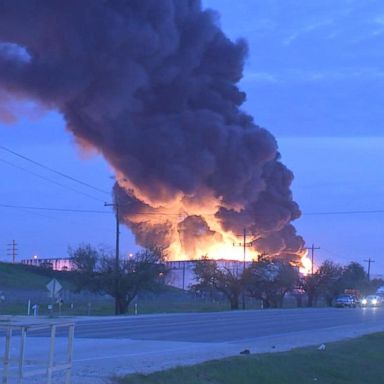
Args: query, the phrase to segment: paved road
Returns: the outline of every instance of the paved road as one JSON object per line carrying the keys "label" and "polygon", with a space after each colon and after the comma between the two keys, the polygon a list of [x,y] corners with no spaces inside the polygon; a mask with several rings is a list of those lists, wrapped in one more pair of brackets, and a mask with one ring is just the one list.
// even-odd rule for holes
{"label": "paved road", "polygon": [[134,316],[118,318],[78,320],[76,326],[76,338],[124,338],[136,340],[177,341],[196,342],[230,342],[256,338],[265,336],[313,330],[317,331],[330,327],[354,325],[365,325],[370,326],[378,324],[384,324],[384,308],[344,309],[338,308],[320,308],[304,309],[245,311],[210,313],[171,314],[142,316]]}
{"label": "paved road", "polygon": [[[243,311],[233,312],[177,314],[100,318],[90,318],[76,319],[73,384],[100,384],[109,383],[108,378],[114,375],[121,375],[134,372],[146,373],[181,365],[193,364],[204,361],[237,355],[244,349],[250,349],[252,353],[272,352],[289,350],[296,347],[313,345],[317,346],[321,344],[374,332],[384,331],[384,308],[372,309],[340,309],[330,308],[307,309]],[[31,356],[45,356],[49,342],[45,334],[37,334],[29,342]],[[56,351],[58,356],[64,356],[67,347],[65,337],[56,339]],[[59,374],[55,378],[55,384],[63,384],[63,378]],[[30,383],[39,384],[43,381],[37,380]]]}

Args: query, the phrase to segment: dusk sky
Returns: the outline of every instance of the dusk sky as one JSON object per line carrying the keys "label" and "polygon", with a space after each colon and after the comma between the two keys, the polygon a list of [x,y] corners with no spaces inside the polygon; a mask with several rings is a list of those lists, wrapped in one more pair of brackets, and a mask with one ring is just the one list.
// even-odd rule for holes
{"label": "dusk sky", "polygon": [[[363,263],[369,257],[375,260],[371,270],[373,274],[384,274],[382,221],[384,217],[384,139],[381,128],[384,123],[383,97],[384,75],[382,42],[384,38],[384,4],[380,1],[366,1],[350,0],[270,1],[240,0],[234,5],[233,0],[205,0],[203,5],[218,11],[222,28],[231,39],[245,38],[249,46],[249,54],[240,87],[248,94],[243,108],[254,117],[255,123],[269,130],[277,138],[283,162],[296,174],[293,186],[294,199],[299,205],[304,215],[293,223],[309,247],[312,243],[322,248],[316,252],[316,264],[328,258],[343,264],[353,261]],[[0,210],[0,255],[2,260],[10,260],[6,246],[13,240],[17,241],[19,259],[38,257],[67,257],[67,247],[87,243],[114,248],[114,217],[110,209],[104,207],[104,202],[110,202],[114,173],[104,159],[95,152],[84,153],[74,142],[72,135],[65,128],[65,122],[58,112],[35,104],[31,101],[7,100],[0,92],[0,116],[0,171],[2,176]],[[122,253],[126,255],[137,249],[133,236],[127,229],[122,229]],[[22,158],[16,153],[98,188],[92,189],[63,177]],[[55,208],[100,211],[92,213],[53,211],[20,207]]]}

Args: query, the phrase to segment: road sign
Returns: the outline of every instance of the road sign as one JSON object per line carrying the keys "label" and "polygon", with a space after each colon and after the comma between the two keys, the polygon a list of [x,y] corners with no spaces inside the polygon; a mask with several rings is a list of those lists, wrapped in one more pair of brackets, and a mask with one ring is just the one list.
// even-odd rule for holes
{"label": "road sign", "polygon": [[49,292],[49,297],[54,298],[56,298],[59,294],[63,288],[57,279],[52,279],[46,286]]}

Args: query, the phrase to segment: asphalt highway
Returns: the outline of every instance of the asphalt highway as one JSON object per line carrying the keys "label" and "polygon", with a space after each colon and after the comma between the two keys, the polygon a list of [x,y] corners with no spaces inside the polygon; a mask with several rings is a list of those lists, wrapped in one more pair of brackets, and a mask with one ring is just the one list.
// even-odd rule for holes
{"label": "asphalt highway", "polygon": [[[76,324],[75,329],[73,368],[73,384],[101,384],[109,382],[109,377],[137,372],[145,373],[237,355],[246,348],[253,353],[277,352],[305,346],[317,347],[322,344],[376,332],[384,332],[384,307],[382,308],[361,308],[349,309],[327,308],[312,308],[221,312],[211,313],[164,314],[152,315],[73,318]],[[50,341],[47,333],[30,331],[28,335],[26,354],[28,361],[32,361],[38,356],[47,356]],[[55,357],[62,360],[67,350],[67,337],[57,337],[55,343]],[[54,384],[64,384],[64,375],[56,374]],[[18,342],[18,332],[15,332],[13,344],[16,353]],[[39,384],[43,381],[38,377],[30,384]],[[59,329],[57,336],[65,336],[63,329]]]}
{"label": "asphalt highway", "polygon": [[102,338],[142,340],[201,342],[229,342],[253,339],[265,336],[293,333],[303,331],[317,331],[334,327],[356,325],[376,326],[374,325],[384,324],[384,308],[302,308],[298,309],[266,310],[208,313],[168,314],[101,318],[77,320],[75,333],[77,338],[89,338],[98,339]]}

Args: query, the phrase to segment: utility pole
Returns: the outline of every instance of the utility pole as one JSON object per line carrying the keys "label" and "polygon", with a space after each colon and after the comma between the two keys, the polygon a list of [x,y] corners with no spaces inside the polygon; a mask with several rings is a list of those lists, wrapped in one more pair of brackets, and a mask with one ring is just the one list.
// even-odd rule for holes
{"label": "utility pole", "polygon": [[7,249],[8,255],[12,257],[12,263],[16,263],[17,249],[17,245],[15,240],[12,240],[12,243],[7,245],[9,248]]}
{"label": "utility pole", "polygon": [[[249,236],[245,227],[243,230],[242,238],[243,236],[243,242],[238,244],[234,243],[233,246],[242,246],[243,248],[243,273],[244,273],[246,266],[246,249],[247,247],[251,247],[253,245],[253,241],[247,242],[247,237]],[[244,311],[245,307],[245,296],[243,291],[242,298],[242,308]]]}
{"label": "utility pole", "polygon": [[115,210],[116,228],[115,238],[116,236],[115,245],[115,315],[119,315],[120,313],[119,303],[118,299],[119,293],[120,277],[119,279],[120,269],[120,265],[119,256],[120,250],[119,241],[120,233],[119,210],[119,205],[116,201],[115,203],[104,203],[104,206],[109,206],[114,208]]}
{"label": "utility pole", "polygon": [[370,281],[370,275],[371,263],[373,263],[376,261],[370,258],[367,259],[369,260],[364,260],[364,262],[368,263],[368,281]]}
{"label": "utility pole", "polygon": [[185,289],[185,261],[182,261],[183,268],[182,273],[182,288],[184,292]]}
{"label": "utility pole", "polygon": [[307,249],[311,251],[311,275],[315,274],[314,273],[314,258],[315,250],[319,250],[321,248],[319,247],[315,247],[315,246],[313,243],[311,247],[307,247],[304,249]]}
{"label": "utility pole", "polygon": [[244,273],[246,265],[246,246],[247,248],[246,240],[247,236],[246,229],[245,227],[243,230],[243,273]]}
{"label": "utility pole", "polygon": [[251,234],[248,235],[247,232],[246,228],[243,229],[243,234],[238,236],[242,236],[243,240],[242,242],[238,243],[233,243],[233,246],[239,246],[243,247],[243,272],[244,272],[246,265],[246,249],[247,247],[251,247],[253,245],[253,241],[247,242],[247,237],[251,236]]}

